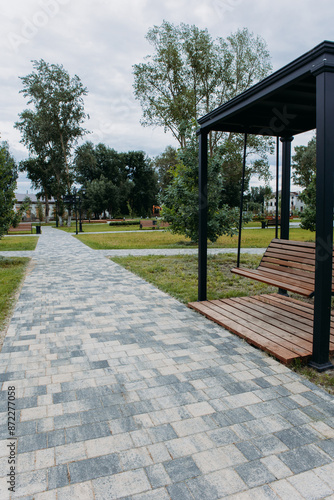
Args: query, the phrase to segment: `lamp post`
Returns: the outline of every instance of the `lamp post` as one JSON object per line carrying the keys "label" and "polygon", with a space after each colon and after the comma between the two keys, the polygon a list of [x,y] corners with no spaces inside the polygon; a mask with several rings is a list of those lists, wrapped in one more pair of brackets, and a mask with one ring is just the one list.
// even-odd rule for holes
{"label": "lamp post", "polygon": [[83,232],[82,225],[82,210],[81,212],[82,206],[82,200],[85,196],[85,189],[82,189],[79,194],[79,232]]}
{"label": "lamp post", "polygon": [[74,186],[73,191],[73,196],[75,212],[76,228],[76,236],[78,233],[78,225],[77,208],[77,190]]}

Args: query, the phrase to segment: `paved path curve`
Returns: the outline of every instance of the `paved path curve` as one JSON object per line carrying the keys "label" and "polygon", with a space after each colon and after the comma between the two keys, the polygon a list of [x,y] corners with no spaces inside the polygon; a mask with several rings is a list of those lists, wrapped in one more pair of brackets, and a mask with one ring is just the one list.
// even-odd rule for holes
{"label": "paved path curve", "polygon": [[[26,278],[0,354],[1,411],[0,472],[0,499],[9,498],[9,455],[18,453],[15,469],[15,491],[10,497],[40,500],[89,499],[164,500],[266,499],[334,498],[334,411],[333,398],[277,362],[106,258],[103,254],[90,249],[68,234],[48,228],[44,228],[33,256],[33,268]],[[16,415],[15,439],[8,434],[8,388],[15,387]]]}

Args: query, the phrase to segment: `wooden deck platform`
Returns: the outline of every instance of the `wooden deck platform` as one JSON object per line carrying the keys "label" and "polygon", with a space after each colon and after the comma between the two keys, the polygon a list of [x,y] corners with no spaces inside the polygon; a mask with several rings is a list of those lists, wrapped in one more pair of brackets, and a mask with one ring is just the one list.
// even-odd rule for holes
{"label": "wooden deck platform", "polygon": [[[287,365],[296,359],[308,359],[312,354],[313,322],[313,304],[311,304],[277,294],[269,294],[250,297],[235,298],[188,303],[188,307],[195,310],[244,339],[249,343],[269,353]],[[330,354],[334,355],[334,313],[332,313],[330,344]]]}

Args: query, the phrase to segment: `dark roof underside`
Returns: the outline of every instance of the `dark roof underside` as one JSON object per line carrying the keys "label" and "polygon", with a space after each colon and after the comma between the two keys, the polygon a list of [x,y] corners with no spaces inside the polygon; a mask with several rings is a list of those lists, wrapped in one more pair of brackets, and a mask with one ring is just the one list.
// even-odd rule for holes
{"label": "dark roof underside", "polygon": [[244,92],[198,120],[200,125],[200,131],[206,131],[215,130],[277,136],[291,136],[316,128],[316,77],[314,73],[318,67],[325,66],[331,70],[334,66],[334,43],[326,41]]}

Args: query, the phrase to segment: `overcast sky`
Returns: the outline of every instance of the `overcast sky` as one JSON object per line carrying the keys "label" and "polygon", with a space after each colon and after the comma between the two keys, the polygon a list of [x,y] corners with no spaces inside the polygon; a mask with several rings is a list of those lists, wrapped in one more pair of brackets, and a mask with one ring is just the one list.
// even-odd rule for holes
{"label": "overcast sky", "polygon": [[[0,127],[1,140],[8,140],[13,157],[18,161],[28,156],[26,149],[20,142],[20,133],[12,127],[27,104],[19,91],[22,87],[18,77],[28,75],[32,70],[31,60],[43,59],[49,63],[62,64],[72,77],[76,73],[90,92],[85,99],[85,110],[91,117],[86,126],[92,133],[85,138],[95,143],[102,142],[119,151],[142,150],[152,157],[161,153],[167,145],[177,146],[171,135],[164,133],[162,129],[140,126],[141,108],[133,96],[132,86],[133,82],[132,67],[153,51],[144,37],[149,28],[166,20],[176,24],[183,22],[207,29],[213,38],[226,36],[240,28],[246,27],[256,35],[261,35],[267,43],[274,71],[311,49],[324,40],[334,40],[334,0],[282,0],[275,2],[268,0],[56,0],[1,0],[0,81],[1,86],[0,99],[1,104]],[[29,181],[21,174],[18,184],[17,192],[32,192]],[[312,134],[296,137],[294,144],[306,144]]]}

